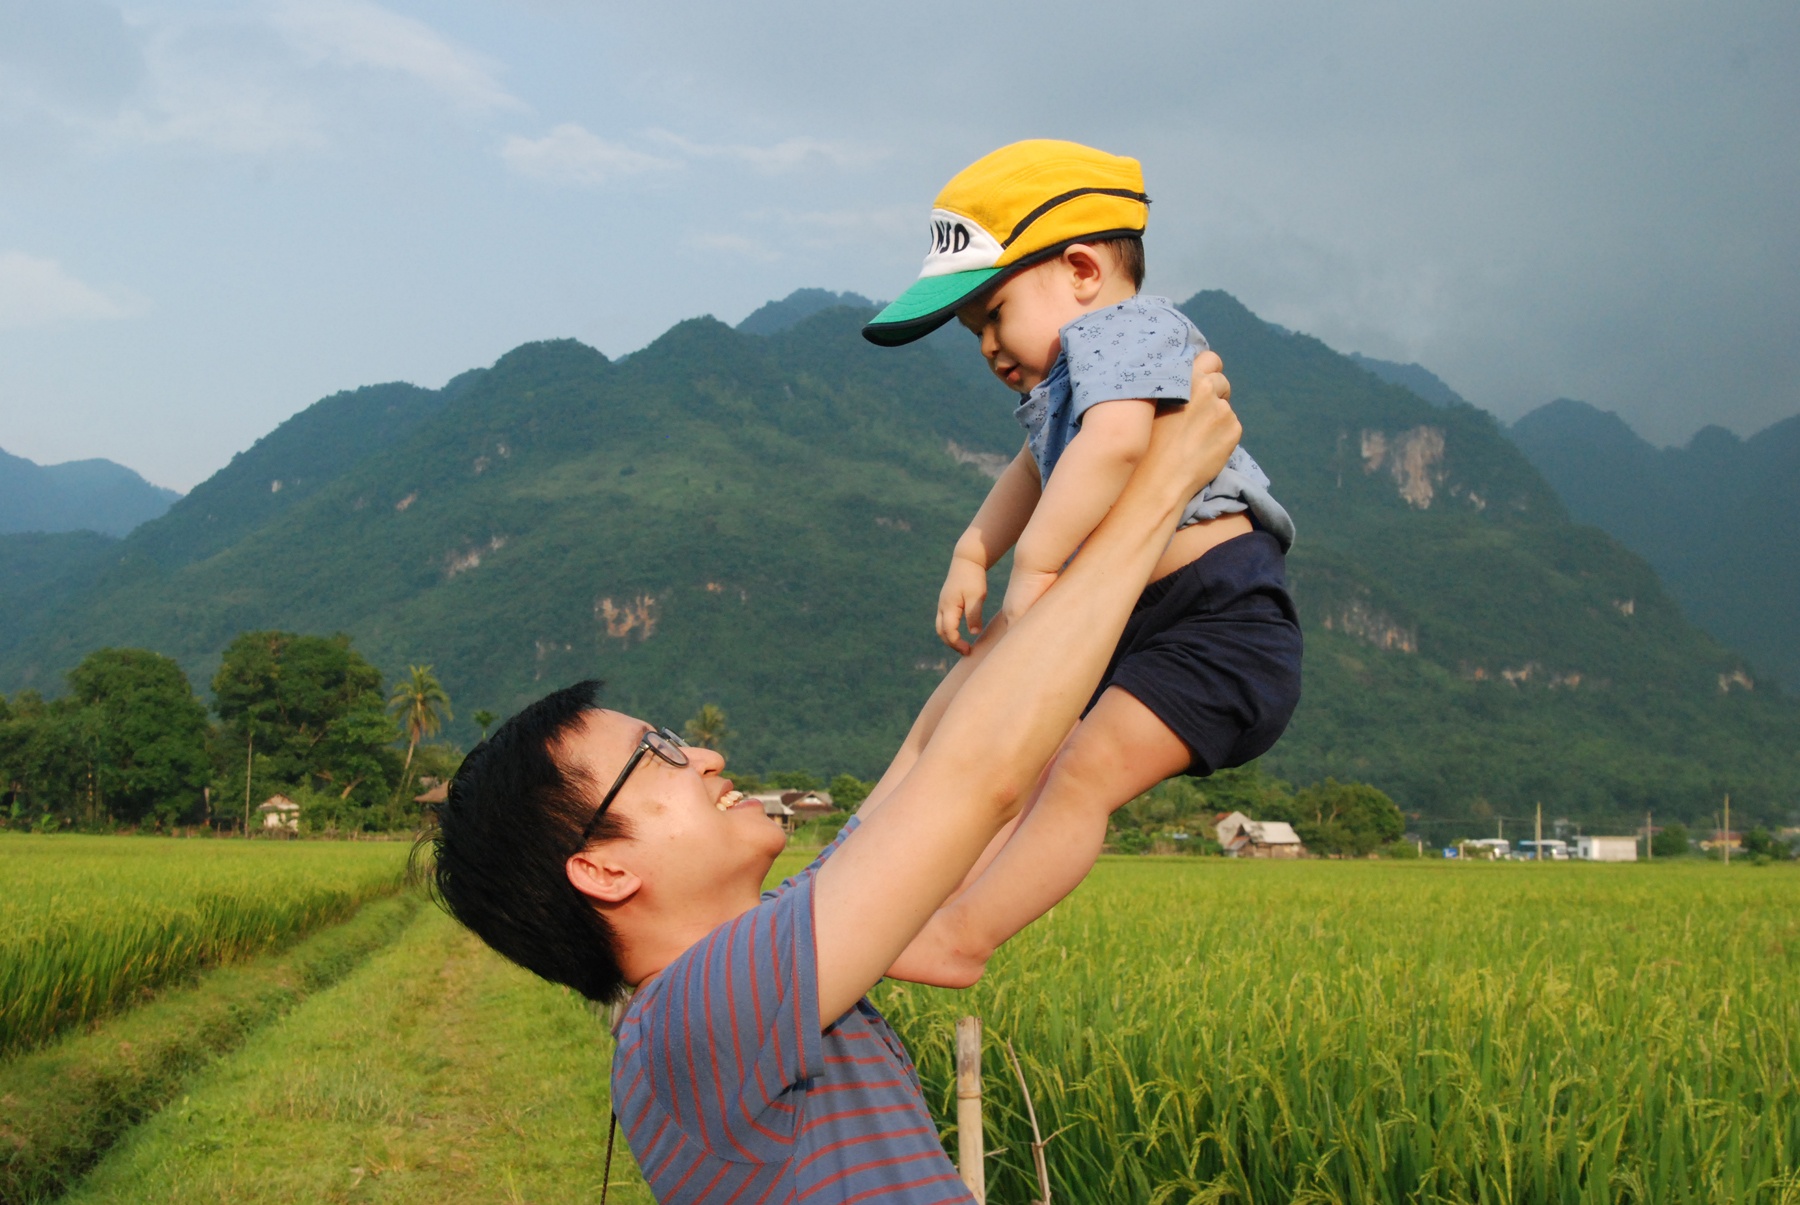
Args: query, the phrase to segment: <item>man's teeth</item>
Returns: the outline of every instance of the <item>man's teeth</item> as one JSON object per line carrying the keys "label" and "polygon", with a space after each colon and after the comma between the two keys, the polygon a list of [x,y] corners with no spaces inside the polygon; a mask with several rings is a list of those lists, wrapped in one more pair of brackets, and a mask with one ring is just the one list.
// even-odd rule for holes
{"label": "man's teeth", "polygon": [[726,812],[738,803],[742,802],[745,797],[740,791],[733,789],[722,795],[715,805],[719,811]]}

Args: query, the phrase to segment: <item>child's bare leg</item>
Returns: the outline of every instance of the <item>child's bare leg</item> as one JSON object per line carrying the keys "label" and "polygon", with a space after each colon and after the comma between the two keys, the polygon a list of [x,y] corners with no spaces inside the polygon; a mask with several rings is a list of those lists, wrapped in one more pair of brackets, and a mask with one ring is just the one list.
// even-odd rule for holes
{"label": "child's bare leg", "polygon": [[[1117,687],[1108,689],[1088,716],[1077,726],[1050,769],[1043,786],[1010,839],[980,876],[936,915],[919,937],[921,964],[953,968],[949,985],[975,982],[992,951],[1067,895],[1091,869],[1102,849],[1110,813],[1151,787],[1189,767],[1192,756],[1186,745],[1135,697]],[[905,955],[895,972],[905,978]]]}

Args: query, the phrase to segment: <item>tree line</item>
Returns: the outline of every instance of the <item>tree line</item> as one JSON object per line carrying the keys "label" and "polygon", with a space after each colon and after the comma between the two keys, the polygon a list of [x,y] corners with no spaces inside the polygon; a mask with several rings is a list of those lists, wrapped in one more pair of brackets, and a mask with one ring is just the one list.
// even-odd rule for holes
{"label": "tree line", "polygon": [[1417,849],[1403,840],[1407,819],[1392,799],[1373,785],[1357,782],[1341,782],[1331,778],[1300,789],[1253,764],[1220,771],[1206,778],[1174,777],[1117,810],[1109,823],[1107,843],[1116,852],[1223,853],[1213,834],[1215,817],[1238,811],[1255,820],[1288,822],[1312,855],[1362,857],[1375,853],[1399,857],[1417,857]]}
{"label": "tree line", "polygon": [[212,685],[211,709],[196,695],[178,662],[140,648],[106,648],[91,653],[67,675],[68,693],[52,700],[30,689],[0,700],[0,821],[13,828],[105,830],[124,826],[162,831],[200,823],[228,829],[257,824],[255,807],[278,793],[300,805],[300,825],[312,831],[392,830],[416,825],[421,810],[413,798],[423,778],[447,779],[461,759],[454,747],[429,741],[452,715],[449,697],[428,666],[410,666],[408,676],[384,692],[383,675],[342,636],[320,636],[257,630],[239,635],[224,652]]}

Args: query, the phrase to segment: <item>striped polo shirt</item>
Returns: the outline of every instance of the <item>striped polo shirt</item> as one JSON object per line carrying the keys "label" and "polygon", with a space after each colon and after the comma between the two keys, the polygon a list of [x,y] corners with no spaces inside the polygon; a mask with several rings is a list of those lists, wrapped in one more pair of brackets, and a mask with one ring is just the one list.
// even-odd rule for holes
{"label": "striped polo shirt", "polygon": [[715,930],[639,988],[618,1026],[611,1085],[622,1130],[659,1203],[759,1205],[790,1202],[902,1205],[973,1201],[941,1146],[911,1061],[894,1033],[866,998],[820,1032],[812,895],[815,871],[843,839],[843,835],[817,862],[764,897],[762,904]]}

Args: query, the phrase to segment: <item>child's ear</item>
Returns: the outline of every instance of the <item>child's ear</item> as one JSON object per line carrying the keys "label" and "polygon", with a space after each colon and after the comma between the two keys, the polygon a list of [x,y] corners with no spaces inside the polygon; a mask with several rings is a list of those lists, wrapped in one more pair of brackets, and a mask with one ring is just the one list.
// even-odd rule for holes
{"label": "child's ear", "polygon": [[1101,255],[1096,249],[1084,244],[1076,244],[1065,249],[1062,257],[1077,299],[1082,304],[1087,304],[1098,296],[1105,281],[1108,266]]}

